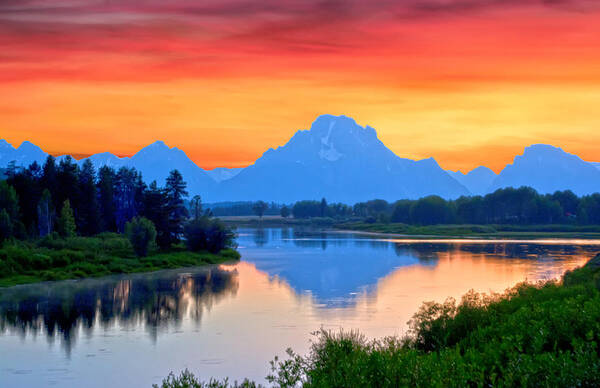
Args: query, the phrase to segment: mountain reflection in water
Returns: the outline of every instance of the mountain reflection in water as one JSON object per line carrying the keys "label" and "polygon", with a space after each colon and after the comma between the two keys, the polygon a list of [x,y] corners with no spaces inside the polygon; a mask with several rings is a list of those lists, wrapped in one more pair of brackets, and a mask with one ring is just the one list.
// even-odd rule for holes
{"label": "mountain reflection in water", "polygon": [[70,353],[80,328],[89,334],[96,324],[103,328],[117,324],[123,327],[144,327],[154,341],[160,331],[172,326],[177,327],[184,316],[189,316],[194,322],[200,322],[204,310],[209,309],[226,296],[235,296],[239,287],[237,270],[214,266],[209,268],[163,271],[154,273],[39,284],[16,287],[0,291],[0,333],[11,331],[19,333],[23,337],[29,334],[36,335],[43,332],[49,340],[59,336],[66,351]]}

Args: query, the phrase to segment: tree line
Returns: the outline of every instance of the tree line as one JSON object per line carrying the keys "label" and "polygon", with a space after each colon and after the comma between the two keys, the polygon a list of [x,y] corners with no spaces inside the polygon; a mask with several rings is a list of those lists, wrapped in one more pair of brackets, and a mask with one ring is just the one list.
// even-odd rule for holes
{"label": "tree line", "polygon": [[326,200],[316,201],[299,201],[292,206],[292,213],[295,218],[329,217],[339,219],[359,218],[367,222],[400,223],[419,225],[448,224],[512,224],[521,225],[544,224],[600,224],[600,193],[579,197],[569,190],[556,192],[552,194],[540,194],[530,187],[500,189],[484,196],[464,196],[454,200],[446,200],[438,196],[430,196],[415,200],[401,200],[391,203],[379,199],[357,203],[352,206],[339,203],[328,204]]}
{"label": "tree line", "polygon": [[26,168],[11,167],[5,173],[5,179],[0,182],[0,241],[9,237],[23,239],[47,236],[55,232],[64,237],[70,237],[75,235],[90,236],[105,232],[126,233],[133,239],[140,238],[152,239],[161,249],[166,249],[179,242],[186,232],[199,228],[226,235],[221,243],[204,243],[198,244],[203,247],[216,245],[224,247],[232,244],[233,234],[215,220],[208,220],[208,214],[202,211],[202,203],[198,195],[189,202],[193,218],[189,220],[190,212],[186,205],[187,185],[178,169],[171,171],[162,188],[155,181],[148,185],[144,183],[141,173],[134,168],[122,167],[117,170],[108,166],[102,166],[97,172],[90,160],[85,160],[81,167],[69,156],[58,161],[50,155],[41,167],[36,161]]}

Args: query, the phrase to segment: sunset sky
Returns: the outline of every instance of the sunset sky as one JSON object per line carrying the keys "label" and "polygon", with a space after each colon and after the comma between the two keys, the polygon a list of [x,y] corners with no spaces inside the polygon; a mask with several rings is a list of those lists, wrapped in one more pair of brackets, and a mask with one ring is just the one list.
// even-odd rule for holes
{"label": "sunset sky", "polygon": [[156,139],[181,148],[202,168],[246,166],[269,148],[284,144],[297,129],[306,129],[319,114],[345,114],[377,129],[380,139],[399,156],[413,158],[434,157],[445,168],[467,171],[483,163],[497,171],[531,143],[550,143],[591,161],[600,161],[600,2],[596,0],[353,0],[349,1],[273,0],[103,0],[2,0],[0,4],[0,136],[16,146],[28,139],[51,153],[90,154],[105,151],[128,156]]}

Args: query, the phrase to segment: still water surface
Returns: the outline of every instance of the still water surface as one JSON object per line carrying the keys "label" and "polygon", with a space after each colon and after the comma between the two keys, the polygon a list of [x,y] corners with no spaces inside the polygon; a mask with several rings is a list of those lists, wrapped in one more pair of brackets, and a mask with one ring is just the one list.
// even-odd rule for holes
{"label": "still water surface", "polygon": [[500,292],[520,281],[534,281],[558,277],[565,271],[581,265],[600,250],[600,241],[503,241],[485,242],[474,240],[408,241],[344,233],[287,229],[240,229],[238,241],[242,259],[240,263],[229,265],[24,286],[0,290],[0,386],[147,387],[158,382],[172,370],[177,371],[187,368],[202,377],[250,378],[263,381],[268,371],[268,361],[291,347],[303,353],[308,350],[311,333],[322,327],[329,329],[359,329],[371,338],[406,333],[408,321],[423,301],[443,301],[447,296],[458,297],[471,289],[481,292]]}

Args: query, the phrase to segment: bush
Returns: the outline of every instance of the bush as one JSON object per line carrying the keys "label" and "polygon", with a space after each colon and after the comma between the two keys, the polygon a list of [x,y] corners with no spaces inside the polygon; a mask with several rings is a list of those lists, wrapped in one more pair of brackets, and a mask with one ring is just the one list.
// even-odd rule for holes
{"label": "bush", "polygon": [[76,228],[74,216],[70,204],[69,200],[66,200],[63,205],[57,225],[57,229],[60,235],[65,238],[72,237],[76,235]]}
{"label": "bush", "polygon": [[213,253],[217,253],[224,249],[234,247],[234,243],[235,235],[232,230],[219,220],[203,217],[199,219],[191,221],[184,226],[184,235],[188,249],[195,252],[205,250]]}
{"label": "bush", "polygon": [[136,217],[126,224],[126,234],[135,252],[138,257],[146,257],[150,246],[155,243],[157,233],[153,223],[149,220],[143,217]]}
{"label": "bush", "polygon": [[165,378],[160,386],[155,384],[152,386],[155,388],[257,388],[262,386],[248,380],[245,380],[240,384],[236,382],[230,385],[227,379],[221,381],[213,379],[206,383],[199,381],[190,371],[186,369],[179,376],[175,376],[172,372],[166,379]]}

